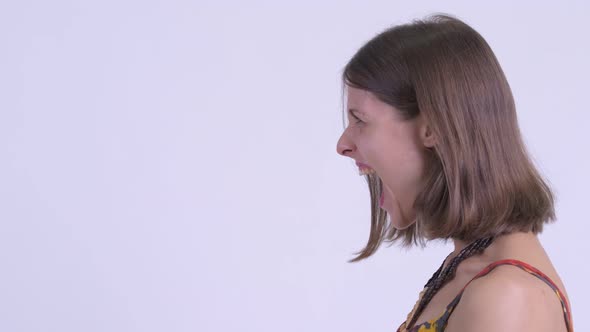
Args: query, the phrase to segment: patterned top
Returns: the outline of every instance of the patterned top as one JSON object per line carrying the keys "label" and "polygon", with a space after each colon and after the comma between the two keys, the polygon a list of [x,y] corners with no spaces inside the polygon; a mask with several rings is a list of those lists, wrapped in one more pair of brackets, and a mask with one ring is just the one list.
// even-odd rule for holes
{"label": "patterned top", "polygon": [[[437,318],[430,320],[418,325],[413,326],[408,332],[442,332],[444,331],[450,316],[459,302],[465,289],[473,280],[486,275],[496,267],[502,265],[511,265],[516,266],[533,275],[543,281],[550,286],[558,297],[562,305],[566,326],[568,332],[573,332],[573,328],[571,325],[571,312],[565,297],[555,283],[547,276],[539,270],[528,264],[519,260],[507,259],[494,262],[489,265],[480,272],[472,279],[467,283],[459,293],[446,308],[444,312]],[[397,330],[397,332],[405,331],[405,326],[406,322],[403,322]]]}

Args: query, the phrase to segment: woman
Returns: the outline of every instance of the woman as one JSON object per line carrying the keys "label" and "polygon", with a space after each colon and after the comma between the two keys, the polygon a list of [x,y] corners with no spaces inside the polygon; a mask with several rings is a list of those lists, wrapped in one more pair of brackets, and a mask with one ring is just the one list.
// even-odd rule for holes
{"label": "woman", "polygon": [[400,240],[407,246],[435,239],[452,240],[455,248],[425,286],[416,305],[397,331],[495,332],[500,331],[573,331],[569,302],[564,286],[538,238],[544,224],[555,220],[553,194],[529,158],[519,130],[513,97],[507,80],[493,52],[482,36],[462,21],[447,15],[436,16],[387,29],[366,43],[347,64],[343,73],[343,90],[347,89],[348,124],[337,145],[338,154],[354,159],[368,182],[371,196],[371,229],[368,244],[351,263],[371,256],[383,241],[392,242]]}

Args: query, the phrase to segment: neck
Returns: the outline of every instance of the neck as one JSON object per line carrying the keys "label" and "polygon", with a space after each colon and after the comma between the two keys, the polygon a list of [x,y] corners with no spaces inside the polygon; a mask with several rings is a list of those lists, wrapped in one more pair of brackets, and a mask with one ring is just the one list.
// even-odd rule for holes
{"label": "neck", "polygon": [[[460,254],[462,250],[463,250],[467,247],[472,244],[475,244],[476,240],[468,242],[454,238],[453,239],[453,243],[455,246],[455,248],[449,257],[448,262],[449,262]],[[493,245],[495,241],[497,238],[492,240],[492,243],[486,245],[484,243],[485,249],[482,250],[486,250],[489,252],[488,248]],[[483,253],[479,253],[480,256]],[[471,256],[473,255],[469,254],[467,255]]]}
{"label": "neck", "polygon": [[452,251],[452,256],[456,256],[460,251],[466,247],[470,243],[457,239],[453,238],[454,248],[453,253]]}
{"label": "neck", "polygon": [[[501,251],[512,250],[519,248],[539,244],[539,241],[537,236],[531,232],[513,232],[515,233],[506,234],[496,237],[489,247],[485,251],[484,255],[493,257],[502,255]],[[467,246],[472,242],[467,242],[454,238],[453,237],[454,249],[450,257],[451,259],[457,256],[461,250]]]}

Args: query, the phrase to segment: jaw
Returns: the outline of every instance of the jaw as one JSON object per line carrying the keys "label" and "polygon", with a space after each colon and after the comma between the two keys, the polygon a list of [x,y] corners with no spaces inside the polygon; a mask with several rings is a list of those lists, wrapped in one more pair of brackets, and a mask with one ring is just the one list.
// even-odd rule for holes
{"label": "jaw", "polygon": [[410,227],[413,223],[412,219],[408,217],[404,210],[400,201],[386,183],[382,179],[382,189],[385,195],[384,200],[384,204],[382,208],[387,211],[390,216],[392,226],[398,230],[402,230]]}

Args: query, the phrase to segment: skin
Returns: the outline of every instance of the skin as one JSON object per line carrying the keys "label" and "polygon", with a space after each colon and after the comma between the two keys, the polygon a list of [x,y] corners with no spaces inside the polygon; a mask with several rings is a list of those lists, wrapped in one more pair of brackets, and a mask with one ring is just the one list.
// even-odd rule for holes
{"label": "skin", "polygon": [[[433,147],[434,139],[428,127],[421,116],[411,121],[403,121],[398,111],[389,105],[380,101],[371,93],[364,90],[348,87],[348,108],[358,110],[348,114],[350,124],[345,130],[338,142],[337,149],[339,154],[353,158],[357,161],[368,165],[377,172],[385,187],[384,208],[390,214],[392,222],[397,229],[404,229],[411,225],[416,216],[411,207],[421,185],[424,170],[426,147]],[[358,116],[359,121],[352,116]]]}
{"label": "skin", "polygon": [[[337,142],[337,153],[368,165],[375,170],[385,186],[385,201],[383,207],[391,217],[392,226],[398,229],[408,228],[415,220],[412,204],[421,187],[426,159],[426,149],[434,146],[436,141],[428,124],[421,115],[409,121],[402,119],[397,109],[379,100],[371,92],[347,86],[347,107],[358,111],[348,113],[349,124]],[[486,276],[473,281],[466,289],[459,303],[450,318],[445,331],[450,332],[526,331],[547,332],[565,332],[566,328],[560,301],[551,288],[542,281],[517,267],[505,265],[497,267]],[[518,232],[497,237],[483,254],[468,258],[460,264],[453,279],[439,290],[417,320],[418,324],[439,317],[446,307],[467,283],[488,264],[501,259],[515,259],[523,261],[537,268],[553,280],[569,301],[566,290],[562,281],[537,236],[532,233]],[[468,244],[453,238],[454,249],[445,265]]]}

